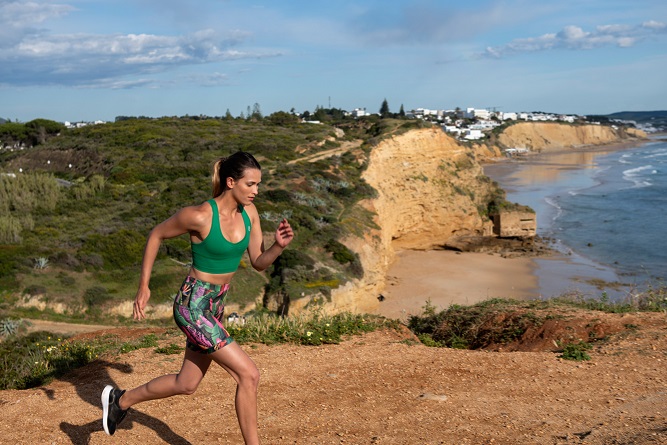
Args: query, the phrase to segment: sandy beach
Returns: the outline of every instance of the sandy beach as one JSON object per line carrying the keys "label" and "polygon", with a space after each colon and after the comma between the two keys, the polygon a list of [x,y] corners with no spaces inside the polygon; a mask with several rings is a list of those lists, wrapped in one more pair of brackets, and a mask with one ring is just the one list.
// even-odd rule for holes
{"label": "sandy beach", "polygon": [[[420,314],[427,301],[438,309],[445,309],[453,304],[470,305],[494,297],[524,299],[551,297],[573,292],[589,297],[597,297],[604,291],[613,298],[622,298],[625,290],[612,285],[620,280],[614,271],[595,263],[572,251],[557,251],[550,257],[526,257],[506,258],[485,253],[460,253],[452,251],[406,251],[397,252],[397,258],[387,271],[387,284],[382,294],[385,298],[379,306],[378,313],[385,316],[405,320],[409,315]],[[512,160],[501,160],[496,164],[487,164],[484,171],[508,191],[529,190],[537,184],[556,183],[565,172],[577,169],[593,168],[595,157],[611,152],[636,147],[637,143],[625,143],[605,146],[586,147],[564,150],[553,150]],[[547,207],[540,207],[536,209],[538,216],[538,228],[549,216]],[[611,288],[599,288],[600,283],[610,283]],[[530,164],[530,169],[520,168]]]}
{"label": "sandy beach", "polygon": [[524,257],[514,258],[505,258],[485,253],[462,253],[444,250],[422,251],[405,251],[398,252],[396,260],[389,269],[387,275],[387,286],[382,294],[385,298],[379,306],[378,313],[388,317],[404,320],[410,315],[420,314],[424,305],[428,302],[439,310],[444,309],[453,304],[469,305],[495,297],[522,299],[538,297],[538,282],[533,259]]}

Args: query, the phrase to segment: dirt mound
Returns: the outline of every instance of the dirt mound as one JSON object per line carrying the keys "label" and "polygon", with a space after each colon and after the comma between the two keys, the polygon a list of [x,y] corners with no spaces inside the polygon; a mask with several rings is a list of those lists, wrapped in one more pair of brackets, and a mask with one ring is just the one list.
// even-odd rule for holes
{"label": "dirt mound", "polygon": [[[667,377],[664,370],[667,357],[667,322],[665,314],[593,314],[589,319],[569,312],[545,325],[544,331],[530,334],[536,339],[566,334],[587,336],[591,332],[606,340],[595,342],[590,361],[575,362],[562,359],[554,352],[501,352],[429,348],[415,341],[409,332],[380,331],[349,339],[340,344],[311,347],[288,345],[243,345],[260,369],[260,435],[266,444],[667,444]],[[131,388],[161,374],[179,371],[181,356],[159,354],[152,347],[99,360],[39,389],[0,392],[0,443],[142,444],[243,443],[234,416],[234,381],[222,370],[213,366],[193,397],[177,397],[145,403],[132,409],[113,437],[105,436],[101,424],[100,392],[107,383]],[[101,332],[135,338],[156,331],[146,326],[135,329],[106,330]]]}
{"label": "dirt mound", "polygon": [[601,313],[575,309],[570,310],[522,311],[503,313],[502,318],[496,318],[491,326],[482,326],[482,330],[497,330],[507,324],[512,325],[513,321],[529,314],[535,321],[529,324],[523,333],[517,340],[501,344],[491,344],[486,349],[497,351],[549,352],[557,352],[562,350],[565,345],[574,343],[585,342],[595,343],[607,341],[617,334],[628,335],[642,329],[657,329],[665,323],[665,314],[652,313],[632,314],[619,314]]}

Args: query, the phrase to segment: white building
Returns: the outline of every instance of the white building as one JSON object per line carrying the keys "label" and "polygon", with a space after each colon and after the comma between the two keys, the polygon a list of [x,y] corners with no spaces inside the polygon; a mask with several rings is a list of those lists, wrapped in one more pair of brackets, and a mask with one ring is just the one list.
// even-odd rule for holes
{"label": "white building", "polygon": [[464,116],[469,119],[477,118],[486,120],[490,119],[491,114],[489,110],[483,109],[467,108]]}
{"label": "white building", "polygon": [[482,139],[484,136],[481,130],[473,129],[467,129],[464,138],[470,140],[475,140]]}

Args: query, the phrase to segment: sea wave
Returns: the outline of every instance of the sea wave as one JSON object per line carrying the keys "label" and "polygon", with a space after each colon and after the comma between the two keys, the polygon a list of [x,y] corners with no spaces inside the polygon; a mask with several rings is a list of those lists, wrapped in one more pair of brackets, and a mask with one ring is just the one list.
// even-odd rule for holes
{"label": "sea wave", "polygon": [[627,177],[635,177],[640,175],[644,172],[651,169],[651,173],[654,174],[658,171],[652,166],[654,165],[645,165],[643,166],[634,168],[623,171],[623,175]]}
{"label": "sea wave", "polygon": [[657,174],[657,170],[651,165],[643,165],[645,166],[638,167],[631,169],[623,171],[623,179],[624,179],[633,183],[635,187],[649,187],[654,184],[646,177],[646,173],[651,174]]}
{"label": "sea wave", "polygon": [[626,159],[633,157],[633,154],[629,153],[628,153],[621,155],[621,156],[618,161],[619,163],[626,164],[630,164],[632,163],[628,160]]}
{"label": "sea wave", "polygon": [[544,200],[547,204],[553,207],[557,210],[555,216],[551,219],[554,221],[558,219],[561,215],[563,211],[561,207],[556,201],[556,200],[550,197],[548,197],[544,198]]}
{"label": "sea wave", "polygon": [[667,149],[663,149],[647,155],[643,157],[646,159],[655,158],[666,157],[667,155]]}

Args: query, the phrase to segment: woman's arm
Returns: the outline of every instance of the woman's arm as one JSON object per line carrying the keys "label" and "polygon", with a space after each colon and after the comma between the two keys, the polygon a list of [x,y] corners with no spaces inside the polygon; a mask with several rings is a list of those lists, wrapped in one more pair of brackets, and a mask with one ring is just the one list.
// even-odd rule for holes
{"label": "woman's arm", "polygon": [[252,226],[248,251],[250,262],[255,270],[262,271],[269,267],[283,251],[288,244],[293,240],[294,234],[290,225],[286,219],[281,220],[275,234],[275,241],[269,249],[265,250],[262,231],[258,213],[254,205],[251,205],[245,208],[251,220]]}
{"label": "woman's arm", "polygon": [[145,318],[144,310],[150,297],[149,283],[152,270],[159,248],[163,240],[173,238],[192,231],[199,231],[202,220],[204,220],[200,207],[187,207],[182,209],[168,219],[157,225],[150,233],[147,240],[143,255],[139,285],[133,308],[133,316],[135,320],[140,320]]}

